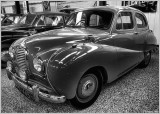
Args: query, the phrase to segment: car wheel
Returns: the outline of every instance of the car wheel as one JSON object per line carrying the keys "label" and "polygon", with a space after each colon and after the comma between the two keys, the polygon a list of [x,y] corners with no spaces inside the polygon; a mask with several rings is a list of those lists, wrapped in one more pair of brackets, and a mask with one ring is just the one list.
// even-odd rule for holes
{"label": "car wheel", "polygon": [[141,68],[145,68],[149,65],[151,58],[151,52],[149,50],[148,52],[144,52],[144,60],[140,63],[139,67]]}
{"label": "car wheel", "polygon": [[91,73],[89,73],[85,75],[80,79],[77,89],[76,94],[74,98],[70,100],[72,105],[76,108],[78,109],[82,109],[86,108],[92,104],[93,104],[95,100],[96,100],[100,93],[101,89],[101,83],[102,85],[101,81],[102,82],[101,78],[97,76],[98,75]]}

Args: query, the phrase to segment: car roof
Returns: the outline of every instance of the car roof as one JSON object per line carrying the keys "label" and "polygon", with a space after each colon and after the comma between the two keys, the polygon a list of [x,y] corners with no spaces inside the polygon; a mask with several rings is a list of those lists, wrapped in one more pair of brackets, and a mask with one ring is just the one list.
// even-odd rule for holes
{"label": "car roof", "polygon": [[69,15],[69,14],[61,12],[56,12],[46,11],[44,12],[40,12],[30,13],[30,14],[43,15],[60,15],[65,16]]}
{"label": "car roof", "polygon": [[137,10],[137,9],[127,6],[98,6],[96,7],[82,8],[77,9],[76,11],[80,11],[89,10],[97,10],[110,11],[117,12],[121,10]]}
{"label": "car roof", "polygon": [[17,14],[11,13],[7,13],[2,15],[9,16],[22,16],[24,14]]}
{"label": "car roof", "polygon": [[64,8],[59,11],[68,10],[75,10],[79,8]]}

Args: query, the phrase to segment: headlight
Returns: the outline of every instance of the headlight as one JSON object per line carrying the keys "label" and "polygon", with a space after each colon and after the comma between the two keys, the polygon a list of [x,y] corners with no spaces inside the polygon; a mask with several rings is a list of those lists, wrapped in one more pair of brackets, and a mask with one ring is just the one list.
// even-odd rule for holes
{"label": "headlight", "polygon": [[13,58],[14,58],[14,49],[10,47],[9,52],[10,57]]}
{"label": "headlight", "polygon": [[39,72],[41,72],[43,68],[43,64],[42,60],[38,59],[39,58],[34,58],[33,61],[33,65],[35,69]]}
{"label": "headlight", "polygon": [[10,57],[13,58],[14,56],[13,52],[9,52]]}

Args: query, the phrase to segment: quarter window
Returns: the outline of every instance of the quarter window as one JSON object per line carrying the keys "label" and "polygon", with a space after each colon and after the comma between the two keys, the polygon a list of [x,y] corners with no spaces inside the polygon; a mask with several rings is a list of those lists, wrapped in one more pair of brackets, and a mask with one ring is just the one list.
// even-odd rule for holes
{"label": "quarter window", "polygon": [[145,20],[144,16],[138,13],[137,12],[135,16],[136,16],[137,29],[138,28],[143,28],[147,26],[146,20]]}
{"label": "quarter window", "polygon": [[133,28],[133,24],[132,13],[130,12],[121,12],[117,19],[116,29],[118,30],[123,29],[132,29]]}

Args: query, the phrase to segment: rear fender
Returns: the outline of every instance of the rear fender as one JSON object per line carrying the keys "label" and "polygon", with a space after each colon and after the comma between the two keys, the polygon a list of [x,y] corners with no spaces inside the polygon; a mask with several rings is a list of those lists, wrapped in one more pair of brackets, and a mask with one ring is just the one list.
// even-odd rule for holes
{"label": "rear fender", "polygon": [[155,49],[157,46],[157,40],[155,36],[154,35],[152,30],[149,30],[147,36],[145,40],[145,44],[146,44],[144,48],[144,51],[149,51]]}

